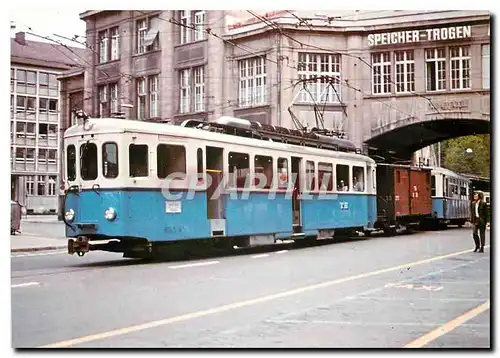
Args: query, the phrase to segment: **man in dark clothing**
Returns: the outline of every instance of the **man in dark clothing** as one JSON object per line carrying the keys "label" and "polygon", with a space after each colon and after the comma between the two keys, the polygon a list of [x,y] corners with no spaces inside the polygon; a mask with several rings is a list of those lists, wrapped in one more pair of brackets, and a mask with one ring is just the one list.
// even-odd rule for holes
{"label": "man in dark clothing", "polygon": [[488,219],[487,206],[483,199],[483,192],[475,192],[474,195],[474,200],[471,206],[471,221],[474,226],[473,233],[473,237],[475,244],[475,248],[474,252],[484,252],[485,240],[485,234],[486,226]]}

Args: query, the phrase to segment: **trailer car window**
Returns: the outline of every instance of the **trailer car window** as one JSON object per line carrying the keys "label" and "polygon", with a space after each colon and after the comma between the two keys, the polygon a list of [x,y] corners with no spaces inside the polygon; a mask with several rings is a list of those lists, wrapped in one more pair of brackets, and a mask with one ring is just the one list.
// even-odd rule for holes
{"label": "trailer car window", "polygon": [[249,160],[249,156],[248,154],[233,152],[229,152],[228,155],[229,179],[228,183],[229,187],[244,188],[247,186],[247,177],[250,171]]}
{"label": "trailer car window", "polygon": [[81,176],[83,180],[93,180],[97,179],[98,174],[97,153],[97,146],[93,143],[85,143],[80,146],[80,150]]}
{"label": "trailer car window", "polygon": [[353,187],[354,191],[361,192],[363,192],[365,187],[364,183],[365,181],[364,169],[363,167],[353,166]]}
{"label": "trailer car window", "polygon": [[109,143],[104,143],[102,147],[102,164],[103,176],[106,178],[116,178],[119,172],[118,161],[118,151],[117,144],[111,142]]}
{"label": "trailer car window", "polygon": [[273,161],[272,157],[267,156],[255,155],[254,160],[255,174],[259,174],[264,175],[265,179],[265,183],[261,183],[257,181],[257,175],[255,179],[254,185],[258,185],[262,188],[267,189],[271,188],[273,181]]}
{"label": "trailer car window", "polygon": [[431,196],[436,196],[436,179],[435,175],[432,175],[431,178]]}
{"label": "trailer car window", "polygon": [[340,165],[336,165],[336,173],[337,187],[337,191],[349,191],[349,166],[347,165],[342,165],[338,164]]}
{"label": "trailer car window", "polygon": [[129,177],[147,177],[149,172],[148,161],[148,145],[140,145],[130,144],[129,149]]}
{"label": "trailer car window", "polygon": [[333,165],[330,163],[324,163],[320,162],[319,164],[318,162],[318,178],[321,192],[322,191],[332,191],[333,189]]}
{"label": "trailer car window", "polygon": [[158,178],[165,178],[173,173],[186,174],[186,154],[184,146],[174,145],[159,144],[157,148],[157,172]]}
{"label": "trailer car window", "polygon": [[281,188],[287,188],[288,186],[288,160],[285,158],[278,158],[277,166],[278,172],[278,187]]}
{"label": "trailer car window", "polygon": [[76,150],[74,145],[69,145],[67,148],[67,177],[69,181],[74,181],[76,178]]}

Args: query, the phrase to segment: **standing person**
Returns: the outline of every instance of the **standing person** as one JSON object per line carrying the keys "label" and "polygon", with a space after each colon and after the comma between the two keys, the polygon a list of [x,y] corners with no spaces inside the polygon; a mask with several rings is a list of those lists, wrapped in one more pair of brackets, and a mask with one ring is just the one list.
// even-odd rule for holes
{"label": "standing person", "polygon": [[475,248],[474,252],[484,252],[485,238],[485,233],[487,221],[487,206],[483,199],[483,192],[475,192],[474,195],[474,200],[472,204],[471,211],[472,216],[471,219],[472,223],[474,226],[473,233],[473,237],[475,244]]}

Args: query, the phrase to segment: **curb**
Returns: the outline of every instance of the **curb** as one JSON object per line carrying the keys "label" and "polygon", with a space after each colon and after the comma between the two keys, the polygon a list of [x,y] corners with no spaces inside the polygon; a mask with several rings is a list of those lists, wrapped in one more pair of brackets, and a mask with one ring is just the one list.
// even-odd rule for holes
{"label": "curb", "polygon": [[44,251],[53,250],[66,249],[67,247],[67,245],[63,246],[53,246],[39,247],[27,248],[23,248],[11,249],[11,253],[20,252],[25,252]]}

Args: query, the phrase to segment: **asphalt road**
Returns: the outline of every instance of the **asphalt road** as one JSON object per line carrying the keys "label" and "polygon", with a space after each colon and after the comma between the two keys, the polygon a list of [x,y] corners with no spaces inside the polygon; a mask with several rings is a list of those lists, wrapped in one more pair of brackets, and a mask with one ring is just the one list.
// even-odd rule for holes
{"label": "asphalt road", "polygon": [[287,347],[334,348],[399,348],[411,343],[419,347],[490,348],[490,249],[483,253],[472,253],[471,229],[449,229],[449,230],[344,242],[300,249],[285,247],[273,251],[178,262],[146,262],[123,258],[118,254],[92,252],[82,258],[71,257],[60,251],[12,255],[12,341],[15,349],[51,345],[58,347],[227,347],[283,348]]}

